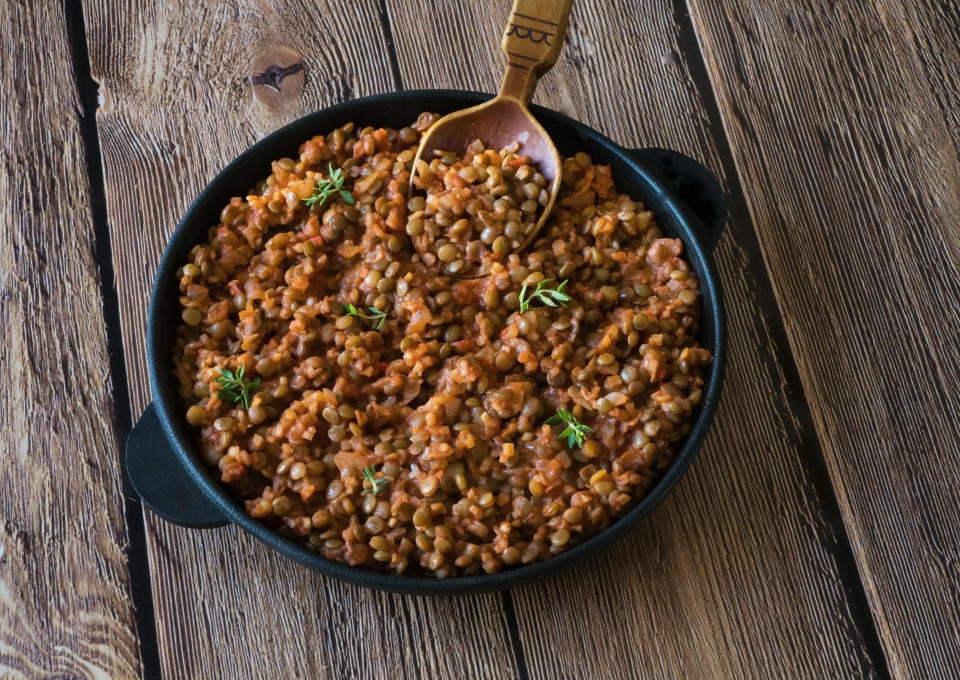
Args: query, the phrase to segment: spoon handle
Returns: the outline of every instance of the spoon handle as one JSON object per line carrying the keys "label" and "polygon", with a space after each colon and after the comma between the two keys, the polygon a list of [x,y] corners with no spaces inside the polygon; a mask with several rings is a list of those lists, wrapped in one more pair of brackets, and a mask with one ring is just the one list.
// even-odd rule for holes
{"label": "spoon handle", "polygon": [[507,67],[500,90],[500,97],[517,100],[524,106],[531,100],[538,78],[556,63],[562,48],[573,0],[515,0],[502,41],[502,48],[506,56]]}

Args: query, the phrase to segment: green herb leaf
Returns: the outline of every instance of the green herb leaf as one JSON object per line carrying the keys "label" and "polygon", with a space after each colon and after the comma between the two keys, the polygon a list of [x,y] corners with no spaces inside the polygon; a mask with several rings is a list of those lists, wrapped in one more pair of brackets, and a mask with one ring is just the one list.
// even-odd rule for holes
{"label": "green herb leaf", "polygon": [[358,310],[356,306],[350,303],[346,303],[345,308],[348,315],[356,317],[368,321],[375,330],[381,330],[387,316],[386,312],[379,309],[373,306],[368,307],[369,313]]}
{"label": "green herb leaf", "polygon": [[560,432],[559,437],[567,439],[568,448],[581,447],[593,429],[581,423],[568,411],[560,408],[557,413],[546,420],[544,424],[553,425],[565,424],[567,426]]}
{"label": "green herb leaf", "polygon": [[334,169],[332,163],[328,164],[329,175],[329,179],[322,178],[318,180],[314,189],[314,193],[303,201],[308,206],[315,206],[322,207],[330,197],[336,194],[344,201],[351,205],[355,203],[355,199],[349,191],[343,188],[344,176],[342,169],[338,168]]}
{"label": "green herb leaf", "polygon": [[377,470],[375,465],[372,465],[367,468],[363,469],[362,472],[364,479],[370,482],[372,488],[364,489],[364,493],[371,493],[375,496],[386,487],[388,483],[387,479],[380,477],[376,477]]}
{"label": "green herb leaf", "polygon": [[257,377],[249,381],[244,380],[245,365],[241,364],[236,374],[227,368],[221,369],[221,375],[215,380],[221,386],[216,395],[222,400],[234,403],[241,403],[245,409],[249,409],[251,395],[261,383],[261,379]]}
{"label": "green herb leaf", "polygon": [[519,297],[520,304],[519,309],[520,313],[525,313],[529,309],[532,302],[537,301],[549,307],[565,306],[572,298],[563,291],[569,280],[563,280],[559,285],[552,289],[548,285],[554,280],[550,279],[544,279],[538,283],[533,292],[529,292],[529,287],[526,285],[522,286]]}

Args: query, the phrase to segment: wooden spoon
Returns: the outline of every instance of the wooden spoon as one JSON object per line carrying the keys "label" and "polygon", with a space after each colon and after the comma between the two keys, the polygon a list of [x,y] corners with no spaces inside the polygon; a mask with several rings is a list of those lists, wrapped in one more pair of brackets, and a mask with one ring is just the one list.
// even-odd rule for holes
{"label": "wooden spoon", "polygon": [[[556,63],[563,44],[569,15],[573,0],[515,0],[501,44],[507,65],[498,96],[488,102],[446,115],[433,124],[424,135],[414,161],[414,173],[421,158],[429,161],[437,150],[462,154],[470,143],[479,139],[490,149],[498,150],[516,141],[521,145],[520,153],[534,162],[549,185],[549,199],[533,229],[528,232],[519,247],[525,247],[545,223],[557,196],[561,180],[562,160],[550,136],[530,112],[528,106],[539,78]],[[414,239],[414,245],[422,254],[429,245],[425,240]],[[464,275],[477,275],[474,270]],[[414,189],[411,181],[411,196]]]}

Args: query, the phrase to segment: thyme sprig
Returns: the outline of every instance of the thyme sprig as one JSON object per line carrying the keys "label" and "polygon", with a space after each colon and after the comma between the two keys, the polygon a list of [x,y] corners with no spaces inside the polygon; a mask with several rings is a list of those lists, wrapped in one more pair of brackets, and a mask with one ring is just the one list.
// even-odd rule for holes
{"label": "thyme sprig", "polygon": [[564,288],[569,281],[565,279],[552,289],[548,286],[553,280],[548,278],[539,282],[534,290],[530,293],[528,285],[523,285],[520,292],[519,299],[520,304],[519,309],[521,314],[526,312],[529,308],[532,302],[537,301],[547,306],[553,307],[564,306],[571,300],[570,296],[564,292]]}
{"label": "thyme sprig", "polygon": [[382,329],[387,316],[386,312],[372,306],[368,307],[368,312],[364,312],[351,303],[345,303],[346,312],[349,316],[353,316],[370,322],[373,328],[378,331]]}
{"label": "thyme sprig", "polygon": [[216,395],[222,400],[230,401],[234,403],[242,403],[245,409],[249,409],[251,395],[261,383],[259,376],[249,381],[244,380],[245,365],[241,364],[236,373],[224,367],[216,380],[221,386]]}
{"label": "thyme sprig", "polygon": [[555,425],[564,424],[567,426],[559,433],[561,438],[567,438],[568,448],[581,447],[593,429],[580,422],[568,411],[562,408],[544,422],[549,425]]}
{"label": "thyme sprig", "polygon": [[377,470],[375,465],[372,465],[362,470],[362,474],[364,479],[370,482],[372,488],[364,489],[364,493],[371,493],[375,495],[379,494],[388,484],[388,480],[381,477],[376,477]]}
{"label": "thyme sprig", "polygon": [[326,179],[322,178],[318,179],[313,194],[304,200],[305,205],[312,206],[316,204],[321,208],[325,202],[336,193],[342,200],[351,205],[355,203],[353,195],[347,190],[343,188],[344,179],[344,174],[341,168],[334,169],[332,163],[328,165],[330,178]]}

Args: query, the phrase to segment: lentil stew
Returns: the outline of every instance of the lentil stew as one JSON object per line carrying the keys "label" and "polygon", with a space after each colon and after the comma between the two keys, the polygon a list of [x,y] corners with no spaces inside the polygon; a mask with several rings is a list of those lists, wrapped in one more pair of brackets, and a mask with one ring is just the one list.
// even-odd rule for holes
{"label": "lentil stew", "polygon": [[608,169],[580,153],[564,162],[561,195],[545,227],[525,252],[511,254],[481,278],[462,280],[438,275],[415,256],[407,239],[411,217],[424,207],[406,197],[416,143],[435,117],[424,113],[415,125],[397,130],[345,126],[302,143],[299,159],[279,159],[269,177],[246,196],[233,199],[179,272],[183,321],[174,348],[175,369],[188,422],[197,429],[202,456],[255,518],[333,560],[398,573],[443,576],[478,574],[550,557],[600,531],[646,492],[670,464],[700,402],[710,354],[697,343],[700,310],[696,279],[682,256],[681,241],[662,237],[650,211],[616,190]]}

